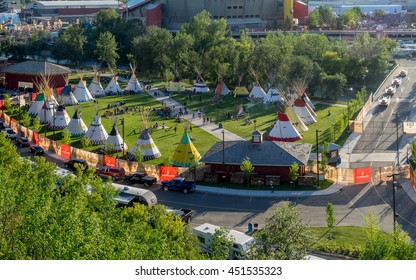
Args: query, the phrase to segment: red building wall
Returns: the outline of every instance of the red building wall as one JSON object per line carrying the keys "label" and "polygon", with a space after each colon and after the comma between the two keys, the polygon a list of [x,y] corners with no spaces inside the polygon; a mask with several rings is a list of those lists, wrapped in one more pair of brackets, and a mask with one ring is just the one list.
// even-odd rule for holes
{"label": "red building wall", "polygon": [[[36,83],[39,83],[39,77],[35,75],[26,75],[11,73],[6,73],[6,79],[5,77],[6,83],[6,89],[13,90],[17,90],[18,88],[18,82],[29,82],[34,84],[34,88],[33,91],[37,93],[38,89],[36,86]],[[55,75],[51,76],[50,86],[54,88],[66,86],[65,80],[65,76],[67,76],[67,74],[63,74],[65,75]]]}
{"label": "red building wall", "polygon": [[294,18],[298,18],[299,22],[299,24],[303,24],[307,22],[308,14],[308,5],[300,1],[294,1]]}
{"label": "red building wall", "polygon": [[[253,166],[254,168],[254,173],[265,175],[280,176],[281,181],[290,181],[289,173],[290,171],[290,167],[282,166]],[[232,173],[237,172],[241,172],[240,165],[229,165],[227,164],[225,165],[227,177]],[[211,172],[223,172],[225,167],[221,164],[211,164]],[[300,174],[304,173],[304,167],[300,167]]]}
{"label": "red building wall", "polygon": [[158,6],[152,9],[147,9],[146,12],[146,26],[148,26],[155,25],[160,27],[162,24],[162,18],[163,14],[162,13],[162,9],[161,5],[158,5]]}

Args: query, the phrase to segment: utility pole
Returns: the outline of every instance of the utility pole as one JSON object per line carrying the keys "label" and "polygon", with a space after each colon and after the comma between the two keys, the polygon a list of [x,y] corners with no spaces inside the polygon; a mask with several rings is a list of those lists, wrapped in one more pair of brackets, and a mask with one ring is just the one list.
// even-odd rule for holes
{"label": "utility pole", "polygon": [[317,186],[318,190],[320,187],[320,183],[319,174],[320,176],[319,167],[319,138],[318,140],[319,136],[318,133],[322,131],[318,130],[316,130],[316,149],[317,165]]}

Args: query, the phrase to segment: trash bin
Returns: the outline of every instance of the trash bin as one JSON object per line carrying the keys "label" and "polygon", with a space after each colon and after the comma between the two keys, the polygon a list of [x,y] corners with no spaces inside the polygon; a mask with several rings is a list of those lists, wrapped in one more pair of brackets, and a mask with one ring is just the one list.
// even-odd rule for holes
{"label": "trash bin", "polygon": [[222,123],[219,123],[219,128],[222,129],[223,127]]}
{"label": "trash bin", "polygon": [[257,231],[258,229],[258,223],[254,223],[254,231]]}

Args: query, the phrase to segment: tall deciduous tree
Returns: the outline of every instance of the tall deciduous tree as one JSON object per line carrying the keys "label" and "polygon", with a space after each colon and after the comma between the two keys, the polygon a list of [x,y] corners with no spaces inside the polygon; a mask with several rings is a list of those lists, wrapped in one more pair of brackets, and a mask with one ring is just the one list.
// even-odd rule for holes
{"label": "tall deciduous tree", "polygon": [[59,59],[68,59],[75,63],[78,66],[84,59],[84,47],[87,41],[87,37],[84,34],[84,29],[78,26],[71,26],[66,29],[60,33],[56,44],[54,48],[54,52],[55,56]]}
{"label": "tall deciduous tree", "polygon": [[307,226],[302,223],[299,212],[295,206],[286,203],[281,207],[277,208],[271,217],[267,218],[264,228],[255,235],[256,242],[250,253],[249,257],[253,259],[269,259],[292,260],[299,260],[304,259],[307,254],[311,251],[311,247],[314,241],[312,233],[308,230]]}
{"label": "tall deciduous tree", "polygon": [[117,59],[119,58],[117,51],[118,50],[117,43],[112,33],[108,32],[101,33],[96,43],[96,55],[98,56],[98,60],[102,63],[107,63],[110,68],[115,68]]}

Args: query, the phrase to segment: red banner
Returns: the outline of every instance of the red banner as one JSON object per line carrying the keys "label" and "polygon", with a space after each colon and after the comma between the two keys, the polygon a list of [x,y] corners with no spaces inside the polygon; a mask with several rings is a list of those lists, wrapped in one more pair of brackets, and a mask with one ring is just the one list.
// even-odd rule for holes
{"label": "red banner", "polygon": [[58,87],[60,88],[56,88],[57,93],[60,94],[61,94],[62,90],[65,88],[63,87]]}
{"label": "red banner", "polygon": [[11,122],[16,122],[16,119],[12,118],[10,118]]}
{"label": "red banner", "polygon": [[164,166],[160,166],[160,180],[171,180],[178,176],[178,171],[177,167]]}
{"label": "red banner", "polygon": [[61,156],[69,159],[71,158],[71,146],[65,144],[61,144]]}
{"label": "red banner", "polygon": [[115,167],[116,165],[116,158],[115,158],[108,156],[104,155],[103,158],[103,165],[106,166]]}
{"label": "red banner", "polygon": [[33,131],[33,137],[32,141],[37,145],[39,144],[39,137],[38,133]]}
{"label": "red banner", "polygon": [[0,100],[0,109],[4,109],[5,100]]}
{"label": "red banner", "polygon": [[371,167],[368,167],[364,168],[355,168],[354,171],[354,182],[355,184],[360,183],[368,183],[372,181],[371,174],[372,174],[372,170]]}

